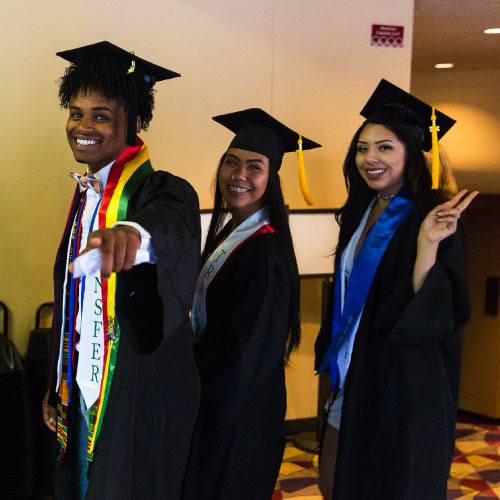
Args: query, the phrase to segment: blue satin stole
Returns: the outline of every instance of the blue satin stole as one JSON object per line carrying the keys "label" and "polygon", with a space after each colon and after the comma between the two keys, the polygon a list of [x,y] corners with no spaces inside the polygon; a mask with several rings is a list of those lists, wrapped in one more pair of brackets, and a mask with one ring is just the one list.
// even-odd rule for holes
{"label": "blue satin stole", "polygon": [[354,262],[345,294],[343,310],[341,314],[341,271],[337,270],[334,286],[334,302],[332,332],[332,340],[322,359],[317,373],[322,373],[330,364],[332,383],[332,388],[336,387],[338,379],[337,357],[340,349],[346,340],[350,336],[358,318],[363,310],[375,273],[387,247],[395,232],[402,222],[407,218],[413,207],[408,190],[403,187],[382,213],[367,235]]}

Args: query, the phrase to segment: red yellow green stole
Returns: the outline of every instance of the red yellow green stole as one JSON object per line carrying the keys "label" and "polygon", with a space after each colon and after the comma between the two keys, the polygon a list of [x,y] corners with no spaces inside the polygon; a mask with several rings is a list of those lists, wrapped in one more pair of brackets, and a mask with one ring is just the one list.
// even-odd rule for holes
{"label": "red yellow green stole", "polygon": [[[147,148],[139,137],[135,147],[128,146],[111,167],[97,215],[100,228],[111,227],[115,222],[126,219],[129,199],[145,176],[153,172]],[[112,273],[108,280],[101,280],[101,286],[103,313],[104,343],[103,364],[104,368],[99,397],[89,411],[89,423],[87,457],[90,463],[93,459],[95,446],[100,433],[113,377],[120,340],[120,329],[115,314],[116,273]],[[57,438],[61,446],[61,457],[67,448],[67,425],[68,407],[71,402],[72,382],[76,373],[76,369],[69,360],[73,360],[75,342],[72,328],[64,327],[62,373],[59,388]],[[70,246],[70,263],[75,257],[75,251],[71,249],[79,244],[79,215],[76,216]],[[67,325],[73,325],[76,319],[77,309],[69,299],[66,309]],[[78,281],[70,278],[67,283],[71,282],[70,289],[78,291]],[[77,213],[81,213],[80,208]]]}

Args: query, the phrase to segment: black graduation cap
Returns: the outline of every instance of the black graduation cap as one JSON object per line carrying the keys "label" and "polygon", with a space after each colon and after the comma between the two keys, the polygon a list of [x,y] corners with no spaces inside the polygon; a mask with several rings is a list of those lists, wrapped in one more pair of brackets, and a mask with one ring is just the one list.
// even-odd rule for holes
{"label": "black graduation cap", "polygon": [[[298,150],[299,134],[286,126],[260,108],[251,108],[244,110],[213,117],[213,119],[236,134],[229,147],[241,149],[262,154],[269,158],[272,164],[276,165],[279,171],[284,153]],[[302,136],[302,149],[306,150],[321,147],[321,145]]]}
{"label": "black graduation cap", "polygon": [[100,58],[109,57],[121,60],[130,66],[132,65],[132,61],[135,61],[135,65],[143,71],[146,75],[154,78],[155,82],[182,76],[180,74],[152,63],[144,59],[137,57],[133,52],[129,52],[107,41],[102,41],[97,43],[92,44],[64,51],[57,52],[56,55],[72,63],[77,64],[83,58]]}
{"label": "black graduation cap", "polygon": [[297,151],[299,164],[299,181],[303,196],[309,206],[313,203],[307,187],[302,151],[321,147],[321,145],[309,139],[303,137],[299,134],[286,126],[260,108],[250,108],[245,110],[212,117],[215,121],[221,124],[236,134],[228,148],[235,148],[258,153],[265,155],[275,167],[279,171],[284,153]]}
{"label": "black graduation cap", "polygon": [[[432,146],[430,127],[431,121],[432,107],[393,84],[384,79],[382,79],[364,107],[360,114],[369,120],[378,123],[400,123],[416,127],[421,131],[422,139],[422,149],[429,152]],[[456,121],[438,110],[435,110],[436,118],[436,124],[438,127],[438,139],[445,135],[456,122]]]}
{"label": "black graduation cap", "polygon": [[180,74],[162,67],[136,56],[133,52],[129,52],[107,41],[102,41],[96,43],[64,51],[57,52],[56,55],[72,63],[77,65],[88,59],[94,59],[113,58],[124,62],[126,67],[130,82],[128,91],[129,97],[126,107],[128,120],[127,127],[127,145],[135,146],[136,128],[136,94],[137,90],[136,81],[137,76],[135,69],[142,71],[146,80],[152,87],[156,82],[181,76]]}

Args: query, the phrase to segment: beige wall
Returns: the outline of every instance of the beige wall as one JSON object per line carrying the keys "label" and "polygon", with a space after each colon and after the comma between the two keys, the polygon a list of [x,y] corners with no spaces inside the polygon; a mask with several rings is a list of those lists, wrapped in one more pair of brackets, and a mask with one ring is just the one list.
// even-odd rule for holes
{"label": "beige wall", "polygon": [[500,277],[500,260],[499,256],[500,242],[500,195],[482,195],[469,207],[466,220],[468,228],[467,237],[468,277],[471,298],[472,312],[471,319],[463,331],[461,379],[459,399],[459,407],[465,410],[495,418],[500,418],[500,317],[486,314],[485,305],[486,277]]}
{"label": "beige wall", "polygon": [[[107,39],[182,74],[182,78],[159,84],[155,114],[150,131],[145,134],[155,168],[169,170],[188,179],[199,193],[202,209],[211,207],[210,182],[219,158],[232,135],[209,119],[213,115],[253,106],[264,108],[325,147],[305,154],[311,193],[318,207],[338,206],[346,196],[340,168],[349,141],[361,121],[358,112],[382,76],[407,89],[410,77],[413,0],[196,0],[102,1],[48,0],[44,2],[3,0],[0,7],[2,50],[2,77],[0,84],[1,133],[3,145],[0,151],[0,297],[11,310],[11,334],[23,354],[37,305],[52,298],[51,269],[74,186],[67,173],[80,167],[75,164],[64,137],[65,111],[58,109],[56,82],[66,63],[53,55],[57,51]],[[317,326],[318,283],[304,285],[308,295],[304,300],[304,345],[292,360],[289,372],[290,418],[313,416],[315,412],[315,381],[312,375],[312,345]],[[405,45],[404,49],[370,47],[370,24],[393,24],[405,26]],[[285,196],[292,209],[306,207],[297,187],[295,155],[288,155],[281,170]]]}
{"label": "beige wall", "polygon": [[462,363],[459,405],[462,409],[500,419],[500,363],[500,323],[497,317],[484,314],[486,276],[500,276],[500,202],[498,196],[492,196],[487,193],[500,193],[500,156],[498,152],[500,141],[500,94],[498,90],[500,70],[480,71],[451,71],[413,73],[411,86],[412,92],[419,97],[432,103],[457,120],[457,124],[441,141],[447,152],[460,187],[480,190],[483,195],[473,202],[467,211],[468,233],[467,237],[468,277],[472,308],[471,320],[464,329],[462,347]]}
{"label": "beige wall", "polygon": [[457,123],[440,142],[448,154],[459,185],[473,189],[478,189],[483,193],[500,193],[500,156],[498,152],[500,141],[500,94],[499,90],[500,70],[467,71],[444,70],[425,73],[412,73],[411,89],[414,94],[427,102],[432,103],[445,113],[456,119]]}

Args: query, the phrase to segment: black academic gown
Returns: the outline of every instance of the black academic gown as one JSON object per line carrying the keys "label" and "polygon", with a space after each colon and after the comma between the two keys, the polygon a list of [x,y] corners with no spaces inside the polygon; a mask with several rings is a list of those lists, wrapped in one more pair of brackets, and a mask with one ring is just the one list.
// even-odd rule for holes
{"label": "black academic gown", "polygon": [[[158,171],[147,176],[132,195],[128,205],[127,220],[137,222],[151,234],[152,247],[157,259],[157,265],[142,264],[117,276],[116,311],[121,333],[115,371],[100,435],[96,444],[94,461],[91,470],[86,499],[126,500],[149,499],[178,500],[189,451],[189,443],[199,404],[199,379],[187,334],[187,327],[197,274],[199,270],[200,222],[197,194],[187,182],[166,172]],[[61,324],[61,306],[68,241],[80,195],[77,189],[54,268],[55,304],[55,330],[49,402],[55,406],[57,399],[55,388]],[[68,450],[56,471],[56,493],[58,500],[70,498],[71,432],[69,428]],[[79,403],[75,396],[72,406]]]}
{"label": "black academic gown", "polygon": [[[458,393],[460,330],[471,314],[465,275],[463,229],[459,223],[458,232],[440,243],[436,264],[432,267],[421,289],[415,295],[412,289],[411,278],[416,255],[416,243],[420,224],[433,204],[427,203],[412,212],[396,231],[377,269],[364,309],[355,341],[350,367],[346,379],[333,496],[334,500],[445,500],[448,474],[454,453],[455,425]],[[316,369],[331,339],[333,297],[329,297],[327,314],[316,342]]]}
{"label": "black academic gown", "polygon": [[285,266],[285,258],[275,233],[266,233],[251,237],[226,263],[208,287],[206,296],[207,324],[203,338],[195,346],[195,355],[199,369],[202,387],[200,410],[195,428],[185,483],[184,500],[269,500],[273,493],[284,449],[284,432],[283,425],[286,409],[285,375],[283,358],[288,328],[290,289]]}

